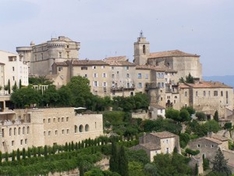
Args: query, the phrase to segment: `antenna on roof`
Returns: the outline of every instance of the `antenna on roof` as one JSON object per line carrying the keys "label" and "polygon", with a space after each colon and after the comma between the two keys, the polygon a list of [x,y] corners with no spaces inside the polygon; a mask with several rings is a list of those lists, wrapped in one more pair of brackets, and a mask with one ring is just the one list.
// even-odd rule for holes
{"label": "antenna on roof", "polygon": [[141,37],[143,37],[143,31],[141,29],[140,36]]}

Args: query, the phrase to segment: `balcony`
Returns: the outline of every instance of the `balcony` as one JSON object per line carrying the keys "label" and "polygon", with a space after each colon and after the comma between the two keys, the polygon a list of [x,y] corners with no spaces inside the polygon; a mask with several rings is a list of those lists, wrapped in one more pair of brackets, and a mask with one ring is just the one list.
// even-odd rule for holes
{"label": "balcony", "polygon": [[121,91],[132,91],[136,88],[135,87],[133,84],[131,87],[120,87],[112,86],[111,89],[112,92]]}
{"label": "balcony", "polygon": [[158,89],[159,88],[156,83],[146,83],[145,86],[145,90],[147,91],[151,89]]}

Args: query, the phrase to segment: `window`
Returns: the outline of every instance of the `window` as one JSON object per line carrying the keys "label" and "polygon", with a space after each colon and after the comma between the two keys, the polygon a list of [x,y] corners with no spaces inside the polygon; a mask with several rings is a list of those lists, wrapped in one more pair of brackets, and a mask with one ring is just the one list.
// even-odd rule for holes
{"label": "window", "polygon": [[12,78],[14,82],[15,78],[15,77],[13,76]]}
{"label": "window", "polygon": [[78,129],[76,124],[75,126],[74,124],[74,132],[77,133],[77,129]]}
{"label": "window", "polygon": [[148,79],[148,74],[145,74],[145,79]]}
{"label": "window", "polygon": [[93,77],[97,78],[98,76],[98,74],[96,73],[94,73]]}
{"label": "window", "polygon": [[48,136],[52,135],[51,134],[51,131],[48,131]]}
{"label": "window", "polygon": [[89,125],[87,123],[85,126],[85,131],[89,131]]}
{"label": "window", "polygon": [[57,119],[53,118],[53,122],[56,122],[56,120]]}
{"label": "window", "polygon": [[14,140],[11,142],[12,146],[14,146]]}
{"label": "window", "polygon": [[103,87],[106,87],[107,85],[107,83],[105,82],[103,82]]}
{"label": "window", "polygon": [[98,81],[94,81],[93,84],[94,87],[98,87]]}
{"label": "window", "polygon": [[62,131],[62,134],[64,134],[64,128]]}
{"label": "window", "polygon": [[45,123],[45,119],[43,119],[43,123]]}
{"label": "window", "polygon": [[67,58],[69,58],[69,51],[67,51]]}
{"label": "window", "polygon": [[25,139],[25,144],[27,144],[27,139]]}
{"label": "window", "polygon": [[198,91],[196,91],[196,96],[198,96]]}
{"label": "window", "polygon": [[124,68],[127,70],[129,70],[129,67],[127,66]]}
{"label": "window", "polygon": [[23,145],[23,140],[21,138],[20,142],[20,145]]}
{"label": "window", "polygon": [[221,96],[223,96],[223,91],[221,91]]}
{"label": "window", "polygon": [[41,60],[43,60],[43,53],[41,53]]}
{"label": "window", "polygon": [[50,123],[50,117],[48,120],[48,123]]}
{"label": "window", "polygon": [[67,134],[69,134],[69,129],[67,129]]}
{"label": "window", "polygon": [[59,52],[59,58],[62,58],[62,54],[63,53]]}
{"label": "window", "polygon": [[187,98],[187,91],[185,91],[185,95]]}
{"label": "window", "polygon": [[70,117],[66,117],[66,121],[68,122],[69,118]]}
{"label": "window", "polygon": [[62,122],[64,122],[64,118],[62,116],[61,121]]}
{"label": "window", "polygon": [[106,77],[106,73],[103,73],[103,77],[105,78]]}
{"label": "window", "polygon": [[203,95],[205,98],[206,95],[206,91],[203,91]]}
{"label": "window", "polygon": [[114,74],[112,74],[112,78],[114,78]]}
{"label": "window", "polygon": [[58,118],[58,122],[60,122],[60,118]]}
{"label": "window", "polygon": [[112,65],[112,70],[114,70],[114,67]]}
{"label": "window", "polygon": [[15,71],[14,67],[12,67],[12,71]]}
{"label": "window", "polygon": [[126,77],[129,78],[130,77],[128,73],[127,73]]}
{"label": "window", "polygon": [[92,69],[96,69],[96,66],[92,66]]}
{"label": "window", "polygon": [[88,67],[84,66],[83,67],[82,65],[81,70],[88,70]]}
{"label": "window", "polygon": [[58,133],[57,129],[56,131],[55,129],[55,135],[59,134]]}
{"label": "window", "polygon": [[140,73],[138,73],[138,79],[141,79],[142,78],[142,74]]}
{"label": "window", "polygon": [[142,83],[138,83],[138,88],[142,88]]}
{"label": "window", "polygon": [[27,128],[27,134],[29,134],[29,125]]}
{"label": "window", "polygon": [[208,91],[208,96],[210,96],[210,91]]}
{"label": "window", "polygon": [[214,96],[218,96],[218,91],[214,91]]}
{"label": "window", "polygon": [[86,79],[88,77],[86,73],[84,76]]}
{"label": "window", "polygon": [[80,125],[79,128],[79,132],[83,132],[83,125]]}
{"label": "window", "polygon": [[25,127],[23,127],[22,130],[22,134],[25,134]]}
{"label": "window", "polygon": [[199,143],[197,146],[199,149],[201,147]]}
{"label": "window", "polygon": [[143,54],[146,54],[146,48],[144,44],[143,47]]}
{"label": "window", "polygon": [[10,127],[9,132],[9,136],[11,136],[12,130]]}
{"label": "window", "polygon": [[19,136],[21,132],[21,128],[19,126],[18,130],[18,134]]}

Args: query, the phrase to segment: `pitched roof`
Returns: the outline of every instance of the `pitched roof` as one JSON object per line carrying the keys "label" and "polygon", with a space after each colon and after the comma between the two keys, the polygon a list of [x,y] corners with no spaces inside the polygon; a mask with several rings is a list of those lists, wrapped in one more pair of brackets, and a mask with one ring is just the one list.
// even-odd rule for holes
{"label": "pitched roof", "polygon": [[180,83],[180,88],[188,88],[190,87],[195,88],[232,88],[232,87],[220,82],[206,81],[200,81],[198,82],[193,84],[189,83]]}
{"label": "pitched roof", "polygon": [[151,54],[147,57],[150,58],[154,58],[169,57],[200,57],[199,55],[195,54],[186,53],[179,50],[172,50],[168,51],[164,51],[160,52],[149,53]]}
{"label": "pitched roof", "polygon": [[150,133],[151,135],[161,138],[171,138],[176,136],[176,135],[172,133],[167,131],[162,131],[164,132],[156,132]]}
{"label": "pitched roof", "polygon": [[85,59],[87,60],[76,60],[72,62],[72,65],[77,65],[77,66],[81,65],[79,66],[83,65],[87,66],[98,65],[102,66],[103,65],[109,65],[107,63],[101,60],[91,60]]}
{"label": "pitched roof", "polygon": [[151,107],[153,107],[159,109],[165,109],[165,107],[161,106],[160,105],[155,103],[151,103],[150,106]]}
{"label": "pitched roof", "polygon": [[104,59],[103,61],[107,63],[112,66],[135,66],[135,64],[128,61],[127,57],[125,56],[116,56],[114,57],[109,57]]}
{"label": "pitched roof", "polygon": [[160,150],[161,148],[161,146],[151,142],[147,143],[142,143],[138,145],[141,146],[147,149],[152,150]]}
{"label": "pitched roof", "polygon": [[148,65],[138,65],[137,64],[136,69],[141,70],[154,70],[160,72],[172,72],[174,73],[178,72],[174,70],[167,67],[156,66]]}

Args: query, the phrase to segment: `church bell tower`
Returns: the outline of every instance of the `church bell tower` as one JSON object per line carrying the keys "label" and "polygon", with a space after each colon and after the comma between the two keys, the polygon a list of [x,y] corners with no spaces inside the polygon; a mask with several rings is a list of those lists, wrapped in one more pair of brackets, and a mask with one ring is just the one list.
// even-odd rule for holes
{"label": "church bell tower", "polygon": [[143,35],[143,33],[141,30],[140,35],[137,40],[138,41],[134,43],[134,63],[137,65],[145,65],[147,63],[147,59],[149,55],[150,51],[149,46],[150,44]]}

